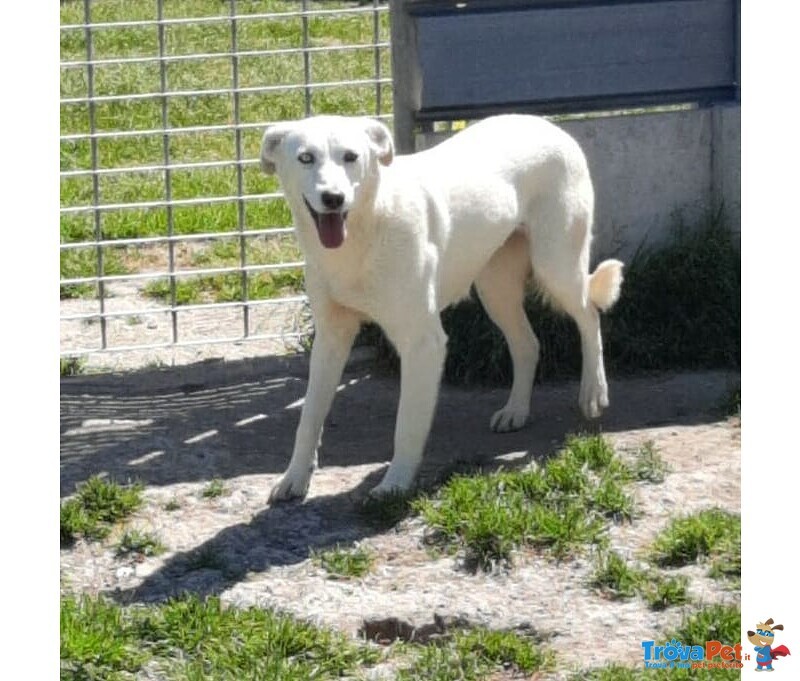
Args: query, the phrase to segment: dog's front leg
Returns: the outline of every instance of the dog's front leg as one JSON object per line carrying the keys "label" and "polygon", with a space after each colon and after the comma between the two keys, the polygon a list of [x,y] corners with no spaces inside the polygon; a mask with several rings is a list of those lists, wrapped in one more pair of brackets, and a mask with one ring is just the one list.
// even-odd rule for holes
{"label": "dog's front leg", "polygon": [[354,339],[360,326],[360,319],[355,313],[332,302],[314,308],[315,336],[311,352],[309,381],[289,467],[279,482],[272,488],[269,498],[270,503],[305,497],[307,493],[311,476],[317,464],[317,448],[321,440],[323,423],[329,411]]}
{"label": "dog's front leg", "polygon": [[431,315],[421,333],[397,346],[401,361],[401,391],[394,438],[394,455],[389,468],[380,484],[371,491],[371,496],[378,497],[394,493],[404,493],[411,488],[418,470],[434,414],[446,349],[446,336],[441,326],[440,318],[437,313]]}

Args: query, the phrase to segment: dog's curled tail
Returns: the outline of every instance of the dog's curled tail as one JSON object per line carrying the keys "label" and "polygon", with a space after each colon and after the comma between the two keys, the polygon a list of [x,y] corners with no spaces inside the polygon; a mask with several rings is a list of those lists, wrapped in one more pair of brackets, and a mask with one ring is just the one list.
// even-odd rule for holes
{"label": "dog's curled tail", "polygon": [[623,279],[622,269],[624,265],[620,260],[610,259],[600,263],[591,276],[589,282],[589,296],[593,304],[602,311],[607,311],[618,300]]}

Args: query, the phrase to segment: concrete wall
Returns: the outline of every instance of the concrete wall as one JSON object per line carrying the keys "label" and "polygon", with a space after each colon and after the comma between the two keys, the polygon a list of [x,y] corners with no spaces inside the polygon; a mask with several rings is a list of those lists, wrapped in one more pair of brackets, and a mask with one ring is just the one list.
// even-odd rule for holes
{"label": "concrete wall", "polygon": [[[643,242],[656,243],[666,238],[678,219],[690,226],[699,222],[709,212],[723,204],[728,220],[735,230],[740,230],[740,106],[732,104],[691,110],[622,115],[565,120],[557,123],[576,138],[586,153],[595,186],[596,202],[593,261],[612,256],[629,259]],[[424,133],[417,136],[417,150],[426,149],[448,135],[440,133]]]}

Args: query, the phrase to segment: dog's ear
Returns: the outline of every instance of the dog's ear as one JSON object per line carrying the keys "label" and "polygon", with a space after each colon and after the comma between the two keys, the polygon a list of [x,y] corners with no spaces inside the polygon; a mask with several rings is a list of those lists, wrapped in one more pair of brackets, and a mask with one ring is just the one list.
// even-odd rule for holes
{"label": "dog's ear", "polygon": [[365,121],[366,132],[381,164],[389,166],[394,158],[394,146],[391,133],[385,125],[377,120],[366,118]]}
{"label": "dog's ear", "polygon": [[278,123],[267,127],[262,139],[260,153],[260,162],[262,171],[268,175],[274,174],[276,170],[276,165],[275,161],[281,144],[289,129],[286,125]]}

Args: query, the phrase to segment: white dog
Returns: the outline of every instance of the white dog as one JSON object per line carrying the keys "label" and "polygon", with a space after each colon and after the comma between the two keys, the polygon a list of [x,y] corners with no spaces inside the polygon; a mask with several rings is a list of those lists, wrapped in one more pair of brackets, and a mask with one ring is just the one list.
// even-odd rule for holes
{"label": "white dog", "polygon": [[429,151],[395,158],[390,131],[372,119],[325,116],[270,125],[263,136],[260,161],[264,172],[278,174],[294,219],[297,236],[306,259],[306,287],[316,325],[308,386],[289,468],[270,494],[270,503],[306,495],[322,430],[353,341],[363,320],[373,320],[383,329],[401,357],[401,390],[391,466],[372,495],[406,491],[413,484],[433,418],[447,341],[440,322],[440,310],[467,295],[473,282],[489,315],[505,335],[513,362],[513,384],[507,404],[492,416],[490,425],[496,432],[521,428],[527,420],[540,346],[523,309],[526,282],[532,277],[547,297],[576,321],[580,333],[583,357],[579,404],[586,417],[597,417],[609,403],[598,314],[617,301],[622,279],[622,262],[607,259],[589,274],[590,248],[594,195],[586,160],[578,144],[563,131],[542,118],[508,114],[490,118],[469,127]]}

